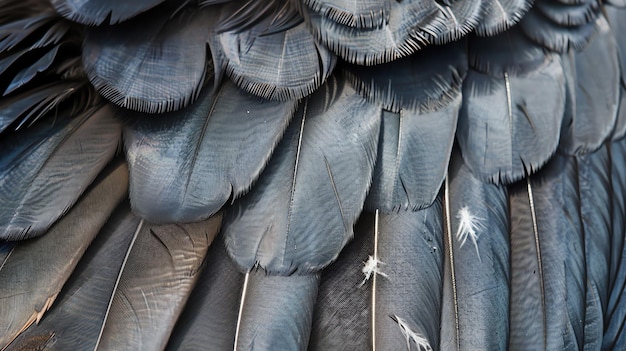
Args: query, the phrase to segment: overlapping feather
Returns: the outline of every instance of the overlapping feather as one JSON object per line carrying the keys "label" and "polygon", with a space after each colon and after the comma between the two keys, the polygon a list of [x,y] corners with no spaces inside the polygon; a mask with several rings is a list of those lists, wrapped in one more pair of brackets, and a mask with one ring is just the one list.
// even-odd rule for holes
{"label": "overlapping feather", "polygon": [[372,177],[380,123],[380,107],[367,102],[352,89],[342,76],[333,76],[320,90],[303,102],[268,165],[252,191],[240,199],[227,212],[223,231],[227,248],[231,256],[245,272],[258,265],[272,274],[304,273],[318,270],[326,266],[335,259],[343,247],[352,237],[352,227],[359,215]]}
{"label": "overlapping feather", "polygon": [[229,199],[238,197],[247,191],[264,167],[287,126],[296,108],[296,101],[278,102],[264,101],[239,90],[226,79],[215,92],[205,88],[196,103],[182,110],[158,116],[150,116],[143,114],[134,115],[126,124],[124,133],[127,158],[131,174],[130,192],[133,209],[143,217],[155,222],[187,222],[205,219],[219,210]]}

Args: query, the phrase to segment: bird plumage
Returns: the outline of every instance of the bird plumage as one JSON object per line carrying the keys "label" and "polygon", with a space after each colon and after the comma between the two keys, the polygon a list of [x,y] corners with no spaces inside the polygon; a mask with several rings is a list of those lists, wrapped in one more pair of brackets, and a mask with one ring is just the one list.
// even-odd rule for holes
{"label": "bird plumage", "polygon": [[517,0],[371,1],[319,0],[205,0],[201,1],[3,0],[0,9],[0,350],[228,350],[481,350],[485,349],[590,350],[624,349],[626,261],[624,257],[626,151],[626,43],[622,34],[626,15],[623,0]]}

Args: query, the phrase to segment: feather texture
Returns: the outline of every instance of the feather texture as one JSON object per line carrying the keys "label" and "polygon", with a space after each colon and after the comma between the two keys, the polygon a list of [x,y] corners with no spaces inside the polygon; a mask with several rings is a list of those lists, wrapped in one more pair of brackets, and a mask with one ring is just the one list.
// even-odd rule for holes
{"label": "feather texture", "polygon": [[506,349],[508,339],[509,311],[509,253],[507,192],[505,187],[486,183],[476,178],[464,164],[458,150],[453,155],[450,167],[446,201],[446,252],[440,346],[442,350]]}
{"label": "feather texture", "polygon": [[40,321],[45,312],[51,307],[66,281],[89,245],[127,191],[127,168],[125,164],[118,164],[105,171],[102,175],[77,203],[68,214],[47,231],[46,235],[36,239],[17,244],[0,268],[0,297],[3,307],[0,311],[0,347],[4,348],[23,331],[35,322]]}
{"label": "feather texture", "polygon": [[586,303],[584,337],[584,350],[597,350],[601,348],[604,327],[603,320],[608,302],[610,252],[612,223],[611,174],[610,160],[607,147],[603,146],[595,152],[576,158],[578,173],[578,181],[580,192],[580,210],[584,233],[584,246],[586,266]]}
{"label": "feather texture", "polygon": [[368,0],[355,2],[342,0],[304,0],[304,3],[314,11],[338,23],[349,27],[364,28],[371,28],[383,25],[388,20],[392,5],[390,1],[386,0]]}
{"label": "feather texture", "polygon": [[4,239],[15,240],[41,235],[61,216],[68,210],[96,176],[113,157],[120,143],[121,125],[114,117],[110,106],[105,106],[95,110],[89,110],[78,116],[61,115],[55,123],[40,123],[35,127],[2,139],[0,146],[3,152],[0,162],[0,237]]}
{"label": "feather texture", "polygon": [[564,77],[560,59],[555,55],[547,55],[543,64],[524,75],[511,75],[505,70],[501,76],[479,73],[471,69],[463,85],[464,99],[457,127],[457,138],[465,161],[470,170],[480,179],[486,181],[508,183],[522,178],[526,171],[530,172],[542,167],[556,150],[564,111],[565,101]]}
{"label": "feather texture", "polygon": [[479,23],[476,28],[476,34],[483,36],[491,36],[504,31],[518,23],[532,5],[532,1],[526,0],[488,0],[484,2],[484,13]]}
{"label": "feather texture", "polygon": [[233,350],[237,323],[237,317],[240,305],[241,291],[244,281],[244,275],[239,273],[227,254],[222,240],[218,236],[209,249],[204,268],[193,291],[190,296],[171,336],[166,350]]}
{"label": "feather texture", "polygon": [[[570,62],[564,61],[574,67],[570,67],[573,73],[567,75],[568,83],[575,92],[570,98],[568,104],[571,104],[570,113],[566,113],[565,121],[573,120],[569,125],[565,124],[562,132],[560,149],[569,154],[582,154],[593,151],[600,147],[610,136],[616,121],[620,96],[620,78],[617,45],[606,20],[601,16],[596,22],[598,34],[586,49],[573,55]],[[596,54],[603,51],[603,55]]]}
{"label": "feather texture", "polygon": [[184,222],[204,219],[215,213],[231,198],[235,198],[246,192],[261,172],[288,124],[296,108],[296,101],[280,102],[264,101],[239,90],[226,79],[214,94],[208,88],[202,92],[198,102],[187,108],[160,116],[135,115],[127,125],[124,132],[127,157],[131,174],[130,192],[133,209],[143,217],[155,222]]}
{"label": "feather texture", "polygon": [[8,350],[24,350],[28,349],[45,350],[75,350],[80,349],[93,350],[108,306],[108,298],[111,294],[127,249],[131,241],[133,232],[141,219],[131,214],[128,203],[122,203],[111,216],[89,247],[61,291],[54,304],[37,325],[32,325],[13,342]]}
{"label": "feather texture", "polygon": [[171,224],[159,226],[152,225],[142,220],[129,234],[135,232],[116,280],[112,293],[108,298],[108,305],[97,341],[95,349],[108,350],[117,349],[156,350],[164,348],[176,321],[199,275],[200,268],[210,244],[217,233],[221,222],[221,215],[217,215],[206,221],[189,224]]}
{"label": "feather texture", "polygon": [[311,335],[309,345],[309,350],[325,351],[330,350],[362,350],[371,349],[371,290],[364,282],[363,268],[374,249],[374,217],[370,214],[362,214],[354,228],[355,238],[344,249],[336,261],[322,271],[315,308]]}
{"label": "feather texture", "polygon": [[[442,200],[439,196],[430,207],[416,212],[406,211],[380,216],[377,227],[371,228],[378,231],[378,255],[380,273],[376,285],[371,285],[375,292],[372,309],[373,321],[374,325],[370,326],[375,334],[373,349],[388,350],[399,350],[410,344],[418,348],[436,349],[439,344],[440,319],[443,278],[443,245]],[[409,333],[419,336],[420,340],[407,340]]]}
{"label": "feather texture", "polygon": [[303,273],[321,269],[335,259],[343,247],[352,236],[352,227],[360,212],[371,181],[380,123],[380,107],[366,102],[340,77],[333,77],[318,92],[303,102],[265,171],[252,191],[238,201],[227,213],[224,228],[225,242],[230,255],[245,272],[258,264],[270,273],[288,274],[296,271]]}
{"label": "feather texture", "polygon": [[312,321],[313,309],[319,283],[319,274],[283,276],[268,276],[261,270],[254,270],[248,274],[248,282],[244,286],[242,301],[240,312],[240,320],[235,341],[235,351],[260,349],[269,350],[305,350],[308,344]]}
{"label": "feather texture", "polygon": [[510,200],[511,222],[511,334],[509,345],[510,349],[579,349],[583,347],[583,329],[584,325],[586,280],[584,242],[579,207],[578,178],[574,159],[557,153],[553,159],[538,173],[527,180],[527,184],[521,184],[512,189]]}
{"label": "feather texture", "polygon": [[206,22],[211,20],[208,10],[183,9],[171,18],[172,7],[156,8],[131,21],[109,28],[92,28],[85,38],[82,58],[85,70],[91,82],[103,96],[120,106],[134,110],[153,113],[175,110],[185,106],[195,100],[207,74],[206,44],[209,37],[209,27]]}
{"label": "feather texture", "polygon": [[165,0],[149,0],[133,1],[129,2],[125,1],[81,0],[51,0],[52,4],[58,12],[60,14],[68,19],[89,25],[99,25],[104,23],[111,24],[115,24],[133,17],[163,2]]}
{"label": "feather texture", "polygon": [[[217,28],[219,32],[212,40],[213,44],[212,49],[224,56],[226,72],[236,84],[244,90],[267,99],[280,100],[298,99],[307,96],[317,89],[330,75],[335,65],[335,56],[325,47],[317,43],[288,1],[273,1],[266,4],[250,0],[243,8],[235,1],[223,11],[229,10],[246,12],[245,6],[256,6],[260,4],[271,7],[264,10],[261,18],[247,26],[239,26],[232,30],[223,31]],[[288,25],[277,29],[277,24],[287,20]]]}

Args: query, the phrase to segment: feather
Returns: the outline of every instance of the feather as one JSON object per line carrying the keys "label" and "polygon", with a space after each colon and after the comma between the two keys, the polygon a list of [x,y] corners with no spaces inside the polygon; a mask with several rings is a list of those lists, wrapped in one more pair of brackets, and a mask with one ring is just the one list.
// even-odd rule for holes
{"label": "feather", "polygon": [[183,9],[170,19],[171,7],[155,9],[139,16],[133,20],[114,27],[96,28],[90,29],[85,39],[82,58],[85,70],[91,82],[103,96],[120,106],[131,109],[150,113],[172,111],[188,105],[195,99],[207,73],[206,43],[209,36],[209,26],[206,22],[211,20],[208,10]]}
{"label": "feather", "polygon": [[111,107],[106,105],[94,111],[87,111],[75,117],[61,115],[53,126],[48,123],[40,123],[35,127],[2,139],[0,147],[3,151],[0,163],[0,238],[14,240],[34,237],[42,234],[61,216],[67,211],[96,176],[113,157],[120,141],[121,124],[113,117]]}
{"label": "feather", "polygon": [[118,0],[114,1],[106,0],[51,0],[52,4],[60,15],[71,20],[79,22],[88,25],[115,24],[124,21],[150,9],[165,1],[163,0],[154,0],[128,1]]}
{"label": "feather", "polygon": [[312,330],[308,349],[321,351],[332,350],[364,350],[371,349],[370,331],[371,319],[370,311],[371,301],[371,289],[364,284],[364,276],[362,270],[374,248],[374,216],[370,214],[362,214],[354,228],[355,238],[344,249],[336,261],[322,271],[321,279],[314,313]]}
{"label": "feather", "polygon": [[578,181],[580,192],[580,210],[584,233],[584,247],[586,263],[587,283],[585,320],[584,335],[584,350],[600,350],[602,343],[604,314],[607,308],[608,300],[611,233],[612,225],[611,172],[610,161],[607,147],[603,146],[597,151],[576,158],[578,173]]}
{"label": "feather", "polygon": [[[619,64],[617,50],[617,45],[606,20],[601,16],[596,23],[599,33],[586,49],[574,54],[569,64],[573,61],[574,66],[570,68],[576,73],[566,75],[570,89],[575,89],[575,93],[570,99],[571,107],[565,117],[566,121],[572,119],[569,128],[562,129],[560,149],[566,153],[579,155],[596,150],[610,137],[617,117],[620,95]],[[597,55],[601,51],[604,55]]]}
{"label": "feather", "polygon": [[553,51],[564,53],[571,49],[576,50],[581,50],[587,46],[596,33],[597,29],[594,21],[578,26],[563,27],[552,22],[546,18],[535,9],[531,9],[520,22],[521,28],[528,37],[539,44]]}
{"label": "feather", "polygon": [[337,55],[350,63],[370,65],[393,61],[402,57],[408,56],[427,45],[428,41],[427,35],[438,36],[441,30],[444,13],[435,2],[425,2],[417,0],[392,2],[388,21],[379,27],[364,29],[349,27],[337,23],[325,16],[315,12],[304,6],[300,6],[299,9],[311,31],[317,39]]}
{"label": "feather", "polygon": [[314,11],[344,26],[359,28],[372,28],[384,25],[389,19],[392,3],[388,0],[367,0],[358,2],[341,0],[304,0],[304,4]]}
{"label": "feather", "polygon": [[[467,63],[464,46],[460,44],[425,49],[409,57],[374,67],[361,67],[353,65],[345,65],[344,71],[352,85],[369,101],[383,104],[381,133],[379,141],[377,162],[375,166],[373,184],[368,195],[366,206],[371,211],[378,209],[386,212],[410,208],[414,210],[430,206],[434,200],[445,176],[452,146],[461,99],[461,83],[467,69]],[[429,70],[421,69],[429,66]]]}
{"label": "feather", "polygon": [[108,306],[108,298],[111,294],[126,252],[140,219],[132,214],[128,203],[122,203],[116,210],[89,247],[83,256],[69,279],[65,284],[54,304],[37,325],[32,325],[13,342],[7,351],[28,349],[47,350],[93,350]]}
{"label": "feather", "polygon": [[137,114],[126,123],[124,134],[126,151],[131,177],[130,185],[131,205],[138,214],[152,222],[186,222],[202,220],[217,212],[229,199],[237,197],[247,192],[264,167],[287,126],[296,108],[296,101],[280,102],[264,101],[239,90],[226,79],[215,93],[206,88],[200,95],[198,102],[182,110],[156,116]]}
{"label": "feather", "polygon": [[313,311],[319,280],[319,274],[283,276],[268,276],[261,270],[253,270],[247,274],[246,282],[244,286],[238,326],[234,350],[251,350],[255,349],[268,350],[306,350],[309,340]]}
{"label": "feather", "polygon": [[406,338],[410,339],[409,334],[420,336],[420,340],[409,340],[409,344],[426,349],[436,349],[439,344],[440,318],[442,298],[443,270],[443,245],[442,202],[440,196],[431,206],[416,212],[406,211],[385,215],[379,215],[377,231],[378,258],[381,271],[376,285],[370,282],[373,296],[372,314],[374,323],[371,327],[375,337],[374,349],[401,350],[407,343]]}
{"label": "feather", "polygon": [[496,77],[503,77],[505,72],[510,75],[515,76],[522,76],[535,71],[543,65],[550,56],[545,54],[543,48],[526,37],[522,32],[518,25],[508,30],[497,35],[488,37],[471,36],[468,41],[468,51],[469,65],[473,70]]}
{"label": "feather", "polygon": [[272,274],[304,273],[319,270],[335,259],[343,247],[352,237],[352,227],[360,212],[371,180],[379,130],[380,107],[366,102],[349,85],[343,78],[334,76],[318,92],[303,102],[300,108],[264,172],[253,190],[238,201],[227,212],[223,232],[229,254],[244,271],[248,271],[257,264]]}
{"label": "feather", "polygon": [[609,296],[608,305],[604,319],[604,334],[602,346],[603,350],[613,350],[623,348],[626,344],[626,334],[624,329],[626,322],[626,311],[623,307],[626,303],[626,247],[624,243],[624,234],[626,226],[626,138],[609,143],[609,148],[612,166],[611,171],[612,198],[613,202],[610,263],[609,278]]}
{"label": "feather", "polygon": [[558,25],[570,27],[583,25],[593,21],[597,14],[599,4],[595,1],[590,1],[582,2],[572,5],[565,5],[553,0],[539,0],[535,2],[535,8],[543,15],[553,22]]}
{"label": "feather", "polygon": [[[77,93],[87,86],[85,81],[69,80],[62,82],[56,82],[42,85],[35,88],[4,99],[0,103],[0,132],[10,129],[18,130],[27,125],[31,125],[38,120],[57,107],[61,107],[60,104]],[[13,124],[14,128],[10,128]]]}
{"label": "feather", "polygon": [[53,304],[63,285],[89,245],[127,191],[127,169],[125,164],[118,164],[106,170],[70,211],[43,236],[36,239],[19,243],[13,248],[9,257],[0,268],[0,297],[3,307],[0,311],[0,348],[4,348],[23,331],[35,322],[39,322],[44,314]]}
{"label": "feather", "polygon": [[[431,112],[450,105],[459,95],[467,69],[467,58],[464,42],[428,48],[406,58],[373,67],[368,67],[353,65],[345,65],[343,71],[350,83],[369,101],[373,103],[382,104],[383,108],[395,112],[399,112],[403,109],[410,109],[422,112]],[[429,67],[428,71],[422,68]]]}
{"label": "feather", "polygon": [[564,76],[560,60],[557,55],[546,55],[544,64],[524,75],[509,75],[507,71],[501,76],[480,73],[470,70],[464,83],[463,89],[464,101],[459,117],[457,129],[457,138],[467,167],[480,179],[484,181],[508,183],[523,178],[526,171],[531,172],[541,167],[556,152],[565,102]]}
{"label": "feather", "polygon": [[227,254],[219,236],[209,249],[206,260],[204,270],[199,278],[196,286],[190,296],[171,336],[166,350],[233,350],[237,321],[237,317],[240,305],[241,291],[245,276],[239,273]]}
{"label": "feather", "polygon": [[476,33],[481,36],[492,36],[505,31],[519,22],[531,6],[533,2],[532,0],[486,0],[483,3],[485,9],[483,15],[476,28]]}
{"label": "feather", "polygon": [[[264,16],[250,25],[226,31],[217,27],[218,34],[212,40],[214,49],[217,45],[226,62],[226,72],[237,85],[247,92],[267,99],[280,100],[300,99],[312,93],[328,78],[335,65],[335,57],[323,46],[318,44],[307,30],[301,19],[288,2],[272,1],[267,5],[261,2],[251,1],[239,10],[240,3],[233,2],[231,8],[246,12],[245,6],[258,7],[259,3],[270,8],[260,11]],[[281,23],[281,18],[287,20],[288,25],[283,25],[276,28],[276,22]],[[233,25],[226,22],[227,29]]]}
{"label": "feather", "polygon": [[437,45],[447,44],[458,40],[475,29],[483,16],[485,3],[481,0],[475,0],[473,1],[453,1],[450,5],[444,3],[436,5],[443,14],[441,23],[437,24],[437,33],[429,37],[429,41]]}
{"label": "feather", "polygon": [[445,247],[446,251],[443,286],[443,299],[440,349],[445,350],[505,350],[508,339],[509,311],[509,260],[508,213],[507,192],[504,186],[485,183],[475,177],[465,165],[459,153],[455,152],[451,161],[448,181],[446,201],[446,234]]}
{"label": "feather", "polygon": [[511,322],[509,347],[513,349],[554,350],[579,349],[583,347],[583,336],[586,280],[584,242],[579,207],[578,180],[574,159],[557,153],[553,158],[540,172],[527,178],[526,184],[519,184],[511,188],[510,203],[511,233],[511,291],[510,318]]}
{"label": "feather", "polygon": [[157,350],[165,347],[176,320],[180,314],[189,295],[199,276],[199,271],[209,246],[217,233],[221,222],[221,214],[202,222],[187,224],[171,224],[159,226],[149,224],[143,220],[134,228],[134,235],[129,248],[126,253],[111,295],[107,297],[108,305],[95,349],[112,350],[123,349],[146,350]]}
{"label": "feather", "polygon": [[44,55],[31,65],[18,72],[8,86],[4,92],[4,96],[18,89],[24,85],[28,83],[39,73],[43,72],[49,68],[52,64],[56,57],[59,50],[60,44],[52,48]]}
{"label": "feather", "polygon": [[622,20],[626,14],[626,9],[608,5],[605,5],[603,9],[611,28],[612,33],[617,45],[617,49],[620,66],[621,77],[620,82],[620,98],[616,122],[612,136],[612,140],[615,141],[623,138],[626,134],[626,36],[621,35],[617,35],[617,33],[624,33],[626,30],[626,23]]}
{"label": "feather", "polygon": [[440,188],[447,173],[447,167],[453,145],[457,118],[461,103],[460,91],[457,100],[451,102],[449,106],[430,112],[419,113],[413,110],[402,110],[399,114],[384,111],[381,123],[381,136],[379,141],[377,162],[375,166],[372,186],[366,200],[366,208],[371,209],[379,208],[384,212],[392,212],[399,209],[406,210],[414,210],[426,208],[432,204],[437,195],[436,189]]}

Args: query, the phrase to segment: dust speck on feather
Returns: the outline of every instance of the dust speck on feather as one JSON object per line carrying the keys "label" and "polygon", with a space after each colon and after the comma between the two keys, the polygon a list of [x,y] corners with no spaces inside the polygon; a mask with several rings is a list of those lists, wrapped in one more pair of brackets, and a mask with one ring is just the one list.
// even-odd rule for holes
{"label": "dust speck on feather", "polygon": [[480,218],[472,214],[467,206],[463,206],[458,212],[456,218],[459,220],[458,229],[456,233],[456,237],[460,242],[461,247],[465,244],[468,238],[472,241],[474,245],[479,259],[480,259],[480,256],[477,244],[479,237],[478,231],[484,228],[482,221]]}
{"label": "dust speck on feather", "polygon": [[392,318],[397,322],[400,328],[402,333],[405,337],[407,344],[407,349],[410,351],[411,349],[411,342],[415,343],[418,351],[424,350],[425,351],[432,351],[432,348],[429,343],[427,339],[410,329],[406,321],[396,315],[395,314]]}
{"label": "dust speck on feather", "polygon": [[365,284],[369,280],[373,274],[377,274],[384,277],[388,277],[385,273],[381,271],[379,265],[383,265],[385,264],[378,259],[370,255],[368,259],[365,263],[362,271],[365,276],[364,280],[362,281],[361,286]]}

